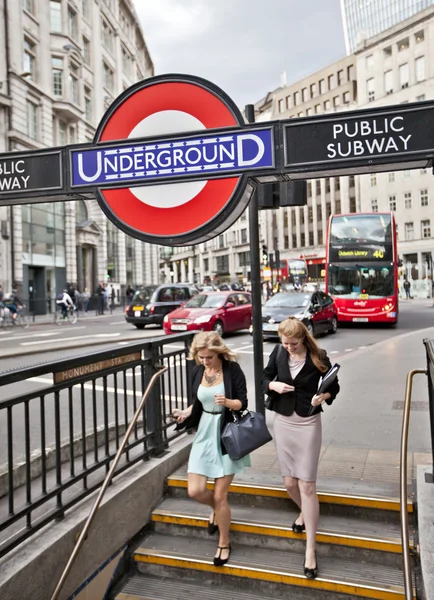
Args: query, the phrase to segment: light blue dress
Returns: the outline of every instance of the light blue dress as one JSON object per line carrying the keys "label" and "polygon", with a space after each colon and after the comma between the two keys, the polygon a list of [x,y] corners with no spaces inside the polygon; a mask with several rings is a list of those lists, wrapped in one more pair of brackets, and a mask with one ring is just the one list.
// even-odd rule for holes
{"label": "light blue dress", "polygon": [[231,460],[227,454],[222,454],[220,437],[221,427],[221,415],[224,410],[223,406],[216,405],[214,401],[214,395],[218,393],[224,393],[224,382],[211,387],[199,386],[197,394],[198,400],[202,403],[204,410],[201,416],[197,432],[194,438],[188,464],[188,473],[200,474],[214,479],[229,475],[243,472],[246,467],[251,466],[250,455],[236,461]]}

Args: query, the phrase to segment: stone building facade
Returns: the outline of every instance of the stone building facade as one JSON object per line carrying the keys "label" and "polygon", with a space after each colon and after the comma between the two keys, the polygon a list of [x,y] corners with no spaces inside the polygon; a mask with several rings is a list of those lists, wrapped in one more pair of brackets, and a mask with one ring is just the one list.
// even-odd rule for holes
{"label": "stone building facade", "polygon": [[[153,64],[131,0],[0,0],[0,152],[22,151],[92,141],[95,129],[105,111],[119,93],[135,82],[153,74]],[[157,277],[157,250],[130,238],[109,224],[96,201],[77,201],[46,203],[0,208],[0,281],[6,290],[17,286],[24,298],[29,298],[35,311],[43,312],[46,298],[52,298],[68,283],[93,291],[98,281],[110,281],[119,292],[129,283],[142,283],[147,275]]]}

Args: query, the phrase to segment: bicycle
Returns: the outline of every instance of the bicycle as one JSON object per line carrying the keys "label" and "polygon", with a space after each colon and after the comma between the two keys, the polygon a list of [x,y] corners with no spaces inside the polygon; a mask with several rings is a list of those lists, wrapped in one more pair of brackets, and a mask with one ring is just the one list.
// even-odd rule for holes
{"label": "bicycle", "polygon": [[74,305],[74,307],[68,307],[66,317],[64,317],[60,306],[58,311],[57,309],[54,314],[54,322],[59,326],[63,323],[67,321],[72,325],[76,324],[78,319],[77,309]]}
{"label": "bicycle", "polygon": [[16,327],[21,327],[22,329],[26,329],[30,326],[26,315],[24,311],[24,306],[17,307],[17,312],[15,320],[13,317],[13,312],[5,305],[0,312],[0,326],[5,328]]}

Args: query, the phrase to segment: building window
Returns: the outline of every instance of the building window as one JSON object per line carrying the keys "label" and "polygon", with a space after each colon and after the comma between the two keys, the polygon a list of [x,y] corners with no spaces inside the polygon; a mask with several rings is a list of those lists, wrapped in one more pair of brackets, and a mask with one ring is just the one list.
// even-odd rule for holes
{"label": "building window", "polygon": [[349,207],[350,213],[356,213],[356,199],[353,197],[352,196],[349,200]]}
{"label": "building window", "polygon": [[404,193],[404,203],[405,209],[411,209],[412,207],[412,197],[411,192],[408,192]]}
{"label": "building window", "polygon": [[316,83],[314,83],[310,85],[310,92],[311,98],[315,98],[317,95],[317,87]]}
{"label": "building window", "polygon": [[288,111],[291,107],[291,95],[288,95],[286,98],[286,108]]}
{"label": "building window", "polygon": [[322,79],[319,82],[319,88],[320,94],[324,94],[326,92],[325,81],[326,80]]}
{"label": "building window", "polygon": [[22,3],[22,5],[23,9],[32,14],[34,14],[35,11],[34,0],[23,0]]}
{"label": "building window", "polygon": [[430,220],[425,220],[421,221],[421,234],[422,238],[429,238],[431,237],[430,224]]}
{"label": "building window", "polygon": [[65,122],[63,121],[59,121],[58,130],[59,144],[63,146],[67,144],[67,126]]}
{"label": "building window", "polygon": [[340,199],[336,199],[335,202],[335,212],[336,214],[340,214],[341,212],[341,201]]}
{"label": "building window", "polygon": [[[127,49],[122,44],[122,63],[123,73],[129,77],[130,79],[132,75],[132,62],[133,60],[131,55]],[[279,100],[279,107],[281,102],[283,107],[283,100]]]}
{"label": "building window", "polygon": [[278,102],[278,110],[280,113],[284,112],[284,100],[282,99],[281,98]]}
{"label": "building window", "polygon": [[209,258],[205,258],[203,262],[203,267],[205,272],[208,272],[209,270]]}
{"label": "building window", "polygon": [[356,176],[353,175],[349,176],[349,186],[350,188],[354,188],[355,186],[355,177]]}
{"label": "building window", "polygon": [[83,37],[83,57],[85,64],[90,65],[91,65],[91,49],[90,42],[87,38]]}
{"label": "building window", "polygon": [[328,76],[328,90],[332,90],[335,89],[336,85],[335,74],[334,76],[333,74]]}
{"label": "building window", "polygon": [[34,103],[30,101],[27,101],[27,133],[29,137],[33,139],[37,139],[38,135],[38,106]]}
{"label": "building window", "polygon": [[340,106],[340,96],[337,96],[333,98],[333,103],[334,107],[336,107]]}
{"label": "building window", "polygon": [[68,7],[68,32],[71,38],[73,39],[77,39],[78,35],[78,31],[77,14],[71,7]]}
{"label": "building window", "polygon": [[24,37],[24,47],[23,66],[23,70],[32,81],[35,81],[36,77],[36,45],[28,39]]}
{"label": "building window", "polygon": [[70,126],[69,129],[69,144],[74,144],[77,142],[76,135],[76,130],[75,126]]}
{"label": "building window", "polygon": [[243,244],[247,243],[247,229],[241,229],[241,243]]}
{"label": "building window", "polygon": [[308,108],[306,111],[306,116],[312,116],[313,112],[313,109],[312,108]]}
{"label": "building window", "polygon": [[393,70],[389,70],[384,73],[384,90],[386,95],[393,93]]}
{"label": "building window", "polygon": [[331,109],[331,104],[330,100],[326,100],[324,103],[324,110],[327,111]]}
{"label": "building window", "polygon": [[338,84],[339,86],[343,84],[344,82],[344,72],[343,70],[339,70],[337,73],[337,78]]}
{"label": "building window", "polygon": [[284,237],[284,248],[287,249],[289,248],[289,237],[290,236],[286,235]]}
{"label": "building window", "polygon": [[218,236],[218,248],[221,249],[225,248],[224,235],[222,234]]}
{"label": "building window", "polygon": [[418,57],[415,61],[415,72],[416,82],[421,82],[425,80],[425,61],[424,56],[420,56],[422,57]]}
{"label": "building window", "polygon": [[53,95],[58,96],[63,96],[63,59],[56,57],[52,57],[51,61],[52,63],[52,85]]}
{"label": "building window", "polygon": [[82,0],[82,9],[83,17],[88,20],[90,20],[90,11],[91,3],[87,0]]}
{"label": "building window", "polygon": [[388,182],[391,183],[395,181],[395,173],[393,172],[389,172],[388,177]]}
{"label": "building window", "polygon": [[371,202],[371,208],[372,212],[378,212],[378,200],[376,199],[372,199]]}
{"label": "building window", "polygon": [[376,187],[377,185],[377,178],[376,174],[371,174],[370,177],[370,186],[372,187]]}
{"label": "building window", "polygon": [[216,269],[218,273],[224,274],[228,274],[229,272],[229,258],[228,254],[223,256],[217,256],[216,259]]}
{"label": "building window", "polygon": [[110,67],[104,61],[103,66],[103,82],[104,86],[108,91],[112,92],[114,88],[114,74]]}
{"label": "building window", "polygon": [[424,30],[422,30],[414,34],[415,41],[416,43],[420,43],[420,42],[424,41]]}
{"label": "building window", "polygon": [[343,96],[343,100],[344,104],[346,104],[350,103],[351,95],[350,97],[350,92],[346,91],[348,92],[344,92]]}
{"label": "building window", "polygon": [[404,51],[405,50],[409,48],[409,37],[407,37],[397,42],[397,46],[398,52]]}
{"label": "building window", "polygon": [[103,44],[106,49],[110,52],[113,53],[114,41],[114,32],[110,25],[106,22],[108,21],[103,20],[102,25],[102,30],[103,28],[102,34]]}
{"label": "building window", "polygon": [[323,244],[323,233],[322,229],[318,229],[318,244]]}
{"label": "building window", "polygon": [[300,224],[303,225],[304,225],[305,221],[304,211],[302,208],[299,212],[300,218]]}
{"label": "building window", "polygon": [[372,54],[366,57],[366,68],[369,69],[373,67],[374,63],[374,58]]}
{"label": "building window", "polygon": [[305,239],[305,234],[303,231],[300,235],[300,239],[301,247],[305,247],[306,246]]}
{"label": "building window", "polygon": [[406,170],[401,173],[403,173],[403,177],[404,179],[408,179],[411,178],[411,172],[410,170]]}
{"label": "building window", "polygon": [[61,4],[61,0],[50,0],[50,28],[52,32],[62,32],[62,23]]}
{"label": "building window", "polygon": [[316,194],[319,195],[321,194],[321,182],[318,178],[316,181]]}
{"label": "building window", "polygon": [[388,46],[383,49],[384,56],[387,57],[385,58],[392,56],[392,47],[390,46]]}
{"label": "building window", "polygon": [[320,114],[321,112],[321,106],[320,104],[316,104],[315,107],[315,112],[316,114]]}
{"label": "building window", "polygon": [[420,202],[421,206],[428,206],[428,190],[426,189],[422,189],[424,190],[420,190]]}
{"label": "building window", "polygon": [[308,208],[308,223],[311,224],[313,223],[313,208],[314,207],[310,206]]}
{"label": "building window", "polygon": [[399,77],[400,87],[401,89],[406,88],[408,87],[409,83],[409,70],[408,63],[405,63],[399,66]]}
{"label": "building window", "polygon": [[239,266],[242,267],[246,266],[250,266],[250,252],[248,251],[246,252],[240,252],[239,255]]}
{"label": "building window", "polygon": [[351,65],[347,67],[347,79],[348,81],[352,81],[356,78],[355,77],[354,65]]}
{"label": "building window", "polygon": [[392,212],[396,211],[396,197],[394,194],[393,196],[389,196],[389,210]]}
{"label": "building window", "polygon": [[79,68],[74,64],[70,63],[69,67],[70,71],[69,76],[69,91],[70,99],[74,104],[79,104]]}
{"label": "building window", "polygon": [[305,102],[308,100],[308,92],[307,88],[303,88],[302,91],[302,101]]}
{"label": "building window", "polygon": [[300,92],[298,91],[294,93],[294,106],[297,106],[300,102]]}
{"label": "building window", "polygon": [[301,112],[298,112],[297,115],[299,117],[303,117],[304,114],[302,110]]}
{"label": "building window", "polygon": [[375,83],[374,78],[371,78],[367,80],[367,90],[368,102],[371,102],[375,100]]}
{"label": "building window", "polygon": [[87,121],[92,122],[93,117],[92,100],[92,91],[89,87],[85,86],[84,87],[84,91],[85,113],[85,117]]}
{"label": "building window", "polygon": [[424,101],[426,99],[425,94],[423,94],[419,96],[416,96],[416,101]]}
{"label": "building window", "polygon": [[405,239],[406,241],[410,241],[414,239],[414,226],[413,222],[409,222],[404,224]]}

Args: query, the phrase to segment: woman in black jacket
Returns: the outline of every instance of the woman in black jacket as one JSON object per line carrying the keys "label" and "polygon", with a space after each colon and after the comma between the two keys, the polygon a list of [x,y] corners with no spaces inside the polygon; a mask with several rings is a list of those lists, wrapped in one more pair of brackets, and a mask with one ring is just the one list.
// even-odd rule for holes
{"label": "woman in black jacket", "polygon": [[[200,332],[193,338],[189,359],[195,360],[196,364],[192,371],[192,404],[186,409],[182,411],[176,409],[172,412],[178,423],[177,429],[198,427],[197,432],[193,442],[188,465],[188,496],[213,508],[208,525],[208,531],[211,535],[219,529],[219,544],[214,560],[214,566],[223,566],[229,559],[231,549],[229,538],[231,515],[227,497],[229,488],[235,474],[243,471],[246,466],[250,466],[249,455],[238,461],[231,460],[221,442],[221,433],[225,424],[233,419],[231,411],[244,411],[247,407],[247,392],[245,376],[232,353],[218,334],[214,332]],[[215,479],[214,491],[207,489],[207,478]]]}
{"label": "woman in black jacket", "polygon": [[271,409],[276,412],[273,430],[279,465],[286,489],[290,497],[300,509],[300,514],[292,525],[293,532],[300,533],[306,529],[306,548],[304,571],[307,578],[317,577],[316,544],[316,534],[319,516],[319,504],[316,491],[316,480],[322,437],[321,412],[323,403],[331,404],[340,390],[337,378],[331,385],[327,392],[317,395],[320,378],[332,367],[325,351],[320,349],[315,340],[302,322],[291,317],[280,323],[278,331],[282,345],[275,347],[270,356],[268,364],[263,373],[263,391],[270,395]]}

